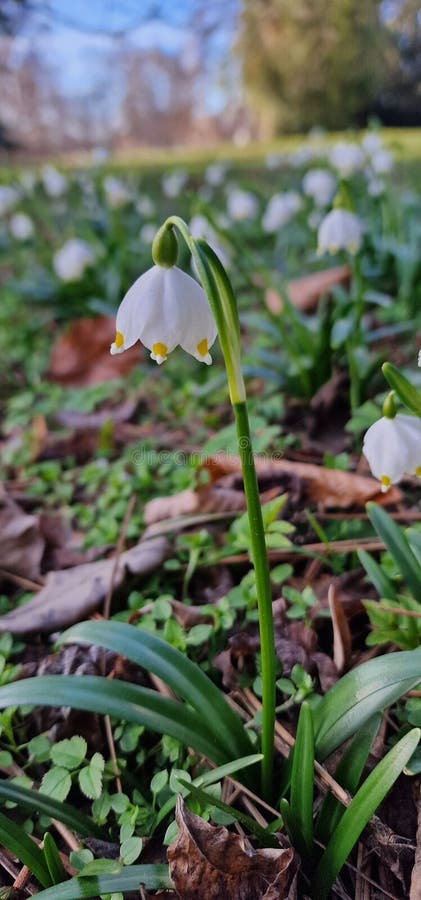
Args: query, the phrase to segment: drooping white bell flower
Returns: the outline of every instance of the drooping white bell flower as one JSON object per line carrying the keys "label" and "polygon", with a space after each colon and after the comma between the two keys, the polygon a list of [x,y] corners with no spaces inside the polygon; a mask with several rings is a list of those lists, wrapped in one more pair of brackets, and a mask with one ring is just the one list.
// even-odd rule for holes
{"label": "drooping white bell flower", "polygon": [[16,213],[11,216],[9,223],[9,230],[13,237],[17,240],[23,241],[27,240],[32,236],[34,228],[32,220],[24,213]]}
{"label": "drooping white bell flower", "polygon": [[159,364],[165,361],[168,355],[178,345],[198,360],[208,365],[212,362],[209,350],[215,340],[217,331],[213,316],[204,291],[194,279],[175,266],[169,267],[155,265],[139,277],[126,294],[117,312],[116,325],[116,337],[110,348],[111,355],[123,352],[140,340],[151,352],[151,358]]}
{"label": "drooping white bell flower", "polygon": [[227,212],[230,219],[234,221],[240,221],[252,218],[256,216],[258,212],[258,201],[256,195],[240,188],[230,188],[227,197]]}
{"label": "drooping white bell flower", "polygon": [[299,194],[293,191],[275,194],[270,199],[262,218],[262,228],[267,233],[273,233],[290,221],[293,216],[302,208],[302,200]]}
{"label": "drooping white bell flower", "polygon": [[329,205],[332,200],[336,190],[337,184],[335,176],[326,169],[315,168],[308,171],[304,177],[302,183],[304,192],[307,196],[311,197],[316,205],[321,207]]}
{"label": "drooping white bell flower", "polygon": [[398,414],[393,418],[384,416],[373,424],[368,430],[365,436],[362,449],[369,463],[373,475],[381,481],[381,491],[386,492],[391,485],[399,481],[406,474],[414,474],[421,477],[421,419],[411,416]]}
{"label": "drooping white bell flower", "polygon": [[54,254],[53,261],[53,267],[56,273],[61,280],[66,282],[77,281],[81,278],[85,270],[90,264],[94,262],[95,257],[91,247],[88,243],[80,239],[75,238],[66,241],[59,251]]}
{"label": "drooping white bell flower", "polygon": [[320,255],[326,252],[333,254],[344,248],[354,255],[360,249],[362,241],[363,227],[361,221],[356,215],[345,209],[338,208],[332,210],[325,216],[320,224],[318,231],[318,254]]}
{"label": "drooping white bell flower", "polygon": [[380,149],[370,156],[370,164],[372,169],[376,175],[382,175],[390,173],[394,164],[393,156],[387,149]]}
{"label": "drooping white bell flower", "polygon": [[350,142],[340,141],[333,146],[330,152],[329,157],[331,163],[344,178],[348,177],[360,169],[364,165],[365,159],[362,149],[357,145]]}

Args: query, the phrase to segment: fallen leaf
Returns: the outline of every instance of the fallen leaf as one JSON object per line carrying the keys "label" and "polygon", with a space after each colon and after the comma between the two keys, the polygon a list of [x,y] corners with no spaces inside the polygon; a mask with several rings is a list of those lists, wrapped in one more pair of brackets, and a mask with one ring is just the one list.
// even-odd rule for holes
{"label": "fallen leaf", "polygon": [[339,673],[342,673],[347,667],[350,661],[352,642],[351,634],[349,624],[337,592],[333,583],[329,586],[328,597],[329,608],[331,613],[333,633],[333,656],[336,667]]}
{"label": "fallen leaf", "polygon": [[5,491],[0,491],[0,531],[1,535],[0,550],[0,567],[15,574],[31,579],[36,579],[40,572],[40,566],[45,546],[45,541],[40,529],[39,517],[24,513],[18,505],[8,497]]}
{"label": "fallen leaf", "polygon": [[255,850],[246,844],[245,839],[221,826],[214,827],[189,811],[179,795],[176,810],[176,819],[180,832],[167,851],[170,873],[177,893],[181,900],[207,900],[285,900],[293,900],[295,893],[290,892],[296,869],[296,862],[293,849],[265,849]]}
{"label": "fallen leaf", "polygon": [[[255,463],[258,477],[271,483],[270,489],[261,493],[261,501],[265,502],[285,491],[285,479],[290,479],[296,496],[300,498],[300,502],[313,502],[324,508],[347,508],[355,506],[364,508],[369,499],[381,505],[394,504],[403,499],[400,490],[395,485],[385,494],[381,492],[378,481],[358,474],[311,464],[274,458],[255,457]],[[210,484],[195,490],[190,488],[171,496],[155,498],[145,505],[144,514],[145,523],[150,527],[158,522],[202,514],[242,511],[245,507],[245,500],[242,488],[240,457],[218,454],[207,459],[200,469],[210,473]],[[234,476],[238,479],[236,491],[231,481],[229,489],[227,476]],[[273,487],[273,481],[278,484],[279,488]]]}
{"label": "fallen leaf", "polygon": [[25,634],[35,632],[51,633],[79,621],[96,610],[107,593],[112,576],[115,589],[123,582],[126,570],[133,574],[144,575],[152,571],[163,562],[169,552],[169,544],[163,537],[141,542],[121,555],[114,573],[115,559],[111,558],[77,566],[71,569],[48,573],[44,587],[25,604],[0,617],[0,632],[8,631],[14,634]]}
{"label": "fallen leaf", "polygon": [[103,408],[98,411],[89,413],[84,413],[76,410],[64,409],[58,412],[55,418],[58,423],[66,427],[81,430],[98,430],[106,423],[111,422],[115,424],[129,421],[136,409],[136,404],[133,400],[129,399],[124,402],[110,408]]}
{"label": "fallen leaf", "polygon": [[52,380],[65,385],[81,386],[97,384],[126,375],[139,363],[140,357],[139,344],[122,354],[112,357],[108,351],[115,336],[115,321],[113,317],[100,316],[95,318],[84,318],[75,320],[59,338],[52,349],[47,376]]}
{"label": "fallen leaf", "polygon": [[[315,309],[321,297],[329,293],[336,285],[345,285],[350,281],[351,271],[349,267],[345,265],[313,273],[290,281],[287,286],[287,291],[290,301],[295,307],[304,312],[309,312]],[[269,289],[265,296],[266,304],[271,312],[276,315],[282,311],[283,303],[281,295],[275,289]]]}

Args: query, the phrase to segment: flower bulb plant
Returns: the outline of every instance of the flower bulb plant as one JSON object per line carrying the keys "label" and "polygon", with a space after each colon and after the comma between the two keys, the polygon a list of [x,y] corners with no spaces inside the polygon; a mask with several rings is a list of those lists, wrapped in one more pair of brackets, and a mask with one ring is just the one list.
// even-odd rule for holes
{"label": "flower bulb plant", "polygon": [[[115,340],[111,346],[111,354],[121,353],[140,339],[151,352],[151,357],[159,364],[165,361],[168,355],[178,345],[200,361],[208,364],[212,362],[209,351],[218,333],[226,370],[230,397],[234,413],[250,528],[250,551],[256,579],[262,664],[262,794],[270,798],[273,770],[275,709],[275,676],[276,670],[271,588],[262,514],[249,425],[245,387],[241,368],[239,319],[236,301],[230,281],[217,255],[204,240],[193,238],[185,222],[177,216],[171,216],[159,230],[152,244],[153,267],[138,279],[125,296],[117,313]],[[190,251],[202,287],[188,275],[177,268],[178,243],[176,232],[182,236]]]}

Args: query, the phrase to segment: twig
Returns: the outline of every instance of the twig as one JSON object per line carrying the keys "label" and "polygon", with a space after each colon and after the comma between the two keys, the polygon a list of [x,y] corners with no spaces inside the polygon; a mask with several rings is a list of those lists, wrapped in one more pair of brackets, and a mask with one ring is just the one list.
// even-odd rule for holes
{"label": "twig", "polygon": [[38,592],[42,589],[44,582],[44,578],[37,582],[19,575],[1,567],[0,569],[0,577],[13,583],[27,591]]}

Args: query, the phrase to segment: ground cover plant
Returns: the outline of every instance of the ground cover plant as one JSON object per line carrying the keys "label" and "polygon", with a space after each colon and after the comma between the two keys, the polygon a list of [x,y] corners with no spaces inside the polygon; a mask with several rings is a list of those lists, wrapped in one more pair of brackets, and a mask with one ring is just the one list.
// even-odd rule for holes
{"label": "ground cover plant", "polygon": [[317,133],[292,149],[277,147],[250,159],[189,160],[169,166],[100,165],[64,171],[53,166],[4,174],[0,195],[2,469],[0,573],[0,795],[1,872],[3,896],[102,897],[170,896],[205,897],[360,897],[418,896],[417,829],[421,816],[419,785],[421,558],[420,520],[421,430],[419,191],[411,164],[376,131],[329,141]]}

